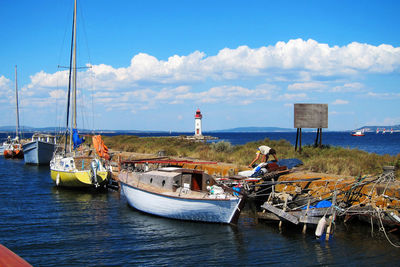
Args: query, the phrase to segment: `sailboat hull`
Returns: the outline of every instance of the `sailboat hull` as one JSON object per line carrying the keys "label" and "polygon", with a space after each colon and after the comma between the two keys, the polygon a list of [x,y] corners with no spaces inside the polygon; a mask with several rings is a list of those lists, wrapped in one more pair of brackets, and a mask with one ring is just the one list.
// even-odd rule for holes
{"label": "sailboat hull", "polygon": [[[92,176],[91,171],[86,170],[80,171],[67,171],[51,170],[51,179],[55,182],[57,186],[68,187],[92,187],[95,185],[92,181]],[[107,180],[108,172],[106,171],[97,171],[97,184],[101,185],[105,184]]]}

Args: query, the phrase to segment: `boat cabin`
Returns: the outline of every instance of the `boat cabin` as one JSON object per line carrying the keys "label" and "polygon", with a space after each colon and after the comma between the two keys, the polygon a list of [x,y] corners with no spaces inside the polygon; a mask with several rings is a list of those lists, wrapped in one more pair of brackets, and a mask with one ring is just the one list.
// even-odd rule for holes
{"label": "boat cabin", "polygon": [[56,144],[56,136],[48,134],[34,133],[32,136],[31,140],[32,142],[37,141],[45,142],[50,143]]}
{"label": "boat cabin", "polygon": [[207,186],[211,186],[215,184],[215,180],[209,175],[201,171],[196,170],[177,168],[173,167],[169,167],[142,173],[140,173],[138,179],[140,183],[152,186],[164,191],[176,192],[178,188],[185,190],[198,191],[196,192],[207,191]]}

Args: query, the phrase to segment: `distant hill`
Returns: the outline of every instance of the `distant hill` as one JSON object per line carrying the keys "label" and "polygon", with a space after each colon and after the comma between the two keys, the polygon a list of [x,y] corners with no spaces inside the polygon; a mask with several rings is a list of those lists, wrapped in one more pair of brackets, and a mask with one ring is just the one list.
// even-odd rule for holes
{"label": "distant hill", "polygon": [[217,130],[212,132],[293,132],[297,130],[293,128],[289,128],[271,127],[239,127],[237,128],[228,129],[222,130]]}
{"label": "distant hill", "polygon": [[400,123],[399,125],[395,125],[377,126],[364,126],[358,129],[359,130],[363,130],[367,132],[375,132],[378,128],[381,132],[384,128],[387,131],[391,131],[389,130],[393,129],[393,131],[400,131]]}
{"label": "distant hill", "polygon": [[[147,133],[145,132],[159,133],[168,132],[166,131],[152,131],[130,130],[104,130],[94,129],[96,130],[88,129],[78,129],[79,132],[84,133],[90,133],[94,131],[94,132],[99,133]],[[61,132],[65,131],[65,127],[46,127],[38,128],[26,126],[20,126],[20,131],[23,132],[55,132],[53,131]],[[14,126],[0,126],[0,132],[4,132],[11,133],[16,131],[16,127]]]}

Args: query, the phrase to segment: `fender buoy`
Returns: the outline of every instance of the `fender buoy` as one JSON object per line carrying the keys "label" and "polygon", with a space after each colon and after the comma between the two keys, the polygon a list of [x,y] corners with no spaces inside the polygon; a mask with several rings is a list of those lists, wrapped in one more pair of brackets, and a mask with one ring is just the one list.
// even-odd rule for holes
{"label": "fender buoy", "polygon": [[60,180],[60,175],[58,172],[56,179],[56,186],[59,186]]}
{"label": "fender buoy", "polygon": [[326,219],[324,215],[319,221],[315,232],[316,237],[321,237],[325,229],[326,223]]}

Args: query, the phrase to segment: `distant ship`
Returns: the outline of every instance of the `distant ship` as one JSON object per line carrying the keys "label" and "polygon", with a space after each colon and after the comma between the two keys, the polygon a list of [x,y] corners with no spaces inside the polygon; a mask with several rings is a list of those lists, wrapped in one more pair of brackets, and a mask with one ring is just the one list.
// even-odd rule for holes
{"label": "distant ship", "polygon": [[355,136],[365,136],[364,131],[362,130],[358,130],[354,132],[350,135]]}

